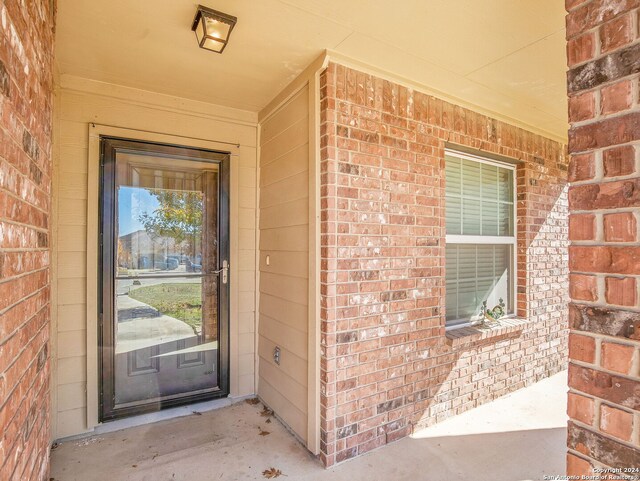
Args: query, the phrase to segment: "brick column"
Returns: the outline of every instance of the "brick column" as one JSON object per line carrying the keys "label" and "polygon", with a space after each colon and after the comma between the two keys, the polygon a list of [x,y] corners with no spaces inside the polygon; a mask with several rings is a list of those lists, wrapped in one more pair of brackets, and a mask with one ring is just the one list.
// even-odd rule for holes
{"label": "brick column", "polygon": [[640,247],[638,235],[640,198],[640,109],[638,103],[640,52],[638,33],[640,0],[567,0],[567,39],[569,112],[571,127],[569,132],[570,170],[570,293],[572,300],[570,307],[569,425],[567,470],[570,475],[592,474],[594,468],[605,467],[617,468],[640,467],[640,305],[639,301]]}
{"label": "brick column", "polygon": [[55,1],[46,0],[12,1],[0,1],[0,315],[0,480],[48,480],[50,430],[49,349],[50,310],[49,306],[50,224],[52,163],[51,158],[53,72],[53,52]]}

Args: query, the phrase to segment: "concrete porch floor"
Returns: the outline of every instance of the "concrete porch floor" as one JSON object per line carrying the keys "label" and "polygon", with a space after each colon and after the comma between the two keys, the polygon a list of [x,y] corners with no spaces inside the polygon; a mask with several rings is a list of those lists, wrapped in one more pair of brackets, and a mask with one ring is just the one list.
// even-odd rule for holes
{"label": "concrete porch floor", "polygon": [[468,480],[507,481],[542,480],[544,475],[557,475],[565,473],[566,433],[566,371],[527,388],[470,411],[394,443],[327,470],[273,417],[269,424],[260,413],[263,407],[242,402],[217,410],[62,443],[52,453],[51,477],[56,481],[185,480],[190,481],[264,479],[262,472],[273,467],[282,471],[281,480],[330,480],[334,481],[415,480],[444,481]]}

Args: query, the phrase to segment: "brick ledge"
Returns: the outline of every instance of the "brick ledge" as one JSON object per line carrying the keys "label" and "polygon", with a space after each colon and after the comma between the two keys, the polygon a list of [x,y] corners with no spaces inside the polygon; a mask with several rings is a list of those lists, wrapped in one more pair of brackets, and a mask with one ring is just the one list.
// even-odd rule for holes
{"label": "brick ledge", "polygon": [[456,329],[446,330],[446,336],[447,344],[455,348],[464,345],[470,344],[474,342],[524,330],[523,329],[534,322],[523,318],[512,317],[510,318],[502,319],[498,321],[498,325],[491,327],[468,326]]}

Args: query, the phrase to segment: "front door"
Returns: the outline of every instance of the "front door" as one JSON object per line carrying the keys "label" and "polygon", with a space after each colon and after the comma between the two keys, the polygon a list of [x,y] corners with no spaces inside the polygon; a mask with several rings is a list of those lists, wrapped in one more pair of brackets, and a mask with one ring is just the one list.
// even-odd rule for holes
{"label": "front door", "polygon": [[228,212],[229,154],[198,149],[102,137],[101,218],[101,254],[102,278],[100,319],[101,421],[201,400],[228,395],[228,325],[229,275]]}

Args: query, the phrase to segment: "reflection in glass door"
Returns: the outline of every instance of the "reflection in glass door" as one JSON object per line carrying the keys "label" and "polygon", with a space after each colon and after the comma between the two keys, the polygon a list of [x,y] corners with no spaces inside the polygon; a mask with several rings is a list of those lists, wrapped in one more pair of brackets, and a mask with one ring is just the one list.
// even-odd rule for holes
{"label": "reflection in glass door", "polygon": [[101,419],[105,420],[228,394],[228,195],[228,154],[118,139],[103,138],[102,145],[102,284],[101,369],[102,376]]}

